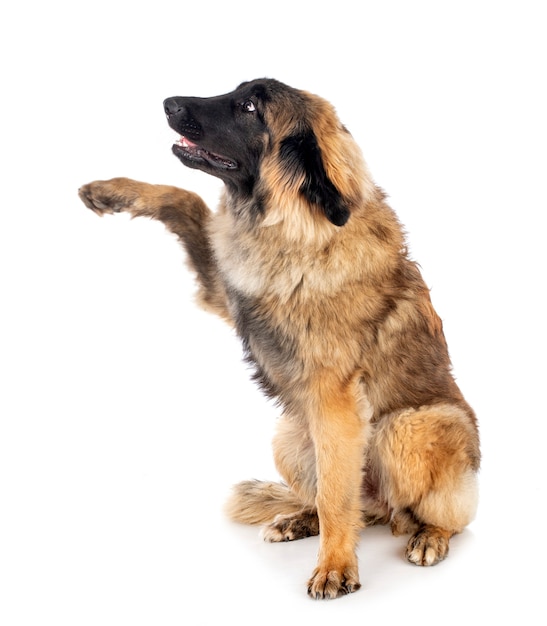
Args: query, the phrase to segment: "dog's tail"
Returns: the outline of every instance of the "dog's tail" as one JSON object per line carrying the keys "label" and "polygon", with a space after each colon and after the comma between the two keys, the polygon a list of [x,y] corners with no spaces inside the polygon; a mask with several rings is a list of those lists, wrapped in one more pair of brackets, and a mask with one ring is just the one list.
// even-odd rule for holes
{"label": "dog's tail", "polygon": [[225,511],[232,520],[247,524],[256,525],[271,523],[277,515],[287,515],[302,510],[303,504],[291,490],[285,484],[253,480],[242,482],[234,486],[233,491],[226,504]]}

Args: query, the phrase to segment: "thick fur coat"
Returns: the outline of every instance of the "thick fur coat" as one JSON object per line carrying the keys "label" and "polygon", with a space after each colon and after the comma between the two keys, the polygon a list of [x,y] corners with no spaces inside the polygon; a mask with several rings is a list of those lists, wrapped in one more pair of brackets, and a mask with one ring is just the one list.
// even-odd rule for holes
{"label": "thick fur coat", "polygon": [[433,565],[447,556],[450,536],[463,530],[475,514],[480,453],[476,418],[454,380],[441,323],[416,264],[408,256],[400,224],[368,172],[359,149],[328,101],[267,78],[242,84],[232,93],[212,98],[170,98],[163,103],[170,125],[181,137],[172,150],[184,164],[222,178],[226,188],[217,211],[213,214],[196,194],[173,187],[147,184],[122,178],[88,184],[79,191],[84,204],[99,214],[123,211],[160,220],[180,238],[198,281],[200,303],[235,326],[260,387],[280,404],[282,412],[274,442],[274,456],[283,483],[248,481],[237,485],[226,508],[233,519],[263,526],[263,537],[270,541],[286,541],[320,533],[319,559],[307,585],[313,598],[331,598],[360,588],[356,552],[360,530],[370,523],[390,523],[394,534],[410,533],[405,556],[416,565]]}

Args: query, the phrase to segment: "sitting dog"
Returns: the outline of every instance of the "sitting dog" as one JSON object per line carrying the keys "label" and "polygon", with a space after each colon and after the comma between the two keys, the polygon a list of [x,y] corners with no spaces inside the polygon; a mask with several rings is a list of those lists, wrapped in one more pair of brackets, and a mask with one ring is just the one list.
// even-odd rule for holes
{"label": "sitting dog", "polygon": [[447,556],[451,536],[462,531],[476,511],[480,453],[476,417],[454,381],[441,323],[416,264],[408,256],[401,226],[369,173],[355,141],[327,101],[269,78],[244,83],[230,94],[210,98],[174,97],[163,102],[169,124],[181,137],[172,150],[184,165],[212,174],[225,182],[219,209],[213,214],[196,194],[170,186],[153,185],[122,178],[90,183],[79,190],[85,204],[99,214],[123,211],[157,219],[179,237],[198,280],[200,303],[235,326],[260,387],[280,404],[283,412],[274,441],[274,457],[284,483],[249,481],[237,485],[227,506],[232,519],[262,526],[266,541],[285,541],[320,534],[319,559],[307,586],[312,598],[333,598],[360,588],[356,552],[360,529],[371,523],[390,523],[394,534],[410,533],[405,557],[416,565],[433,565]]}

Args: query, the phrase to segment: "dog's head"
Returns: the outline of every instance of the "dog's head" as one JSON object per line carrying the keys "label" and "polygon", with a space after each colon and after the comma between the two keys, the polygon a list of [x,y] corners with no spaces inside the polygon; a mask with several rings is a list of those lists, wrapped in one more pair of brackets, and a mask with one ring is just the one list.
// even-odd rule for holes
{"label": "dog's head", "polygon": [[254,198],[258,213],[273,203],[277,206],[288,198],[304,200],[312,209],[319,209],[331,223],[340,226],[347,222],[353,205],[361,200],[363,191],[364,169],[359,150],[347,130],[343,127],[331,105],[317,96],[291,88],[273,79],[261,79],[241,84],[236,90],[228,94],[209,98],[174,97],[164,100],[164,107],[170,126],[181,136],[172,151],[185,165],[205,171],[222,179],[232,194]]}

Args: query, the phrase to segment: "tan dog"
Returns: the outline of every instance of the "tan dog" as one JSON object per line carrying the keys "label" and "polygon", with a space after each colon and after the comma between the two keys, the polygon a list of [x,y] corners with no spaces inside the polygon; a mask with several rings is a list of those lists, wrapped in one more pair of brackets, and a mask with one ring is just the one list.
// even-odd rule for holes
{"label": "tan dog", "polygon": [[217,213],[212,213],[196,194],[173,187],[148,184],[121,178],[91,183],[79,191],[84,203],[99,214],[120,211],[158,219],[180,238],[199,281],[201,303],[234,325],[262,388],[279,402],[284,411],[274,443],[275,462],[286,484],[251,481],[237,485],[227,509],[234,520],[264,525],[264,537],[270,541],[287,541],[320,533],[319,559],[307,587],[312,598],[330,598],[359,589],[356,550],[360,529],[371,523],[391,523],[394,533],[411,533],[405,556],[417,565],[433,565],[447,556],[450,536],[463,530],[475,515],[480,454],[476,419],[453,379],[441,322],[430,302],[429,293],[414,262],[408,258],[400,225],[370,176],[357,146],[327,101],[269,79],[246,82],[230,94],[212,98],[170,98],[163,103],[171,127],[182,136],[172,149],[184,164],[222,178],[226,187]]}

